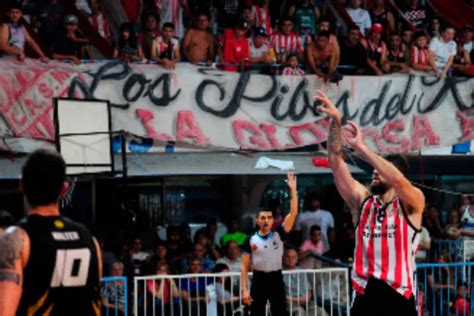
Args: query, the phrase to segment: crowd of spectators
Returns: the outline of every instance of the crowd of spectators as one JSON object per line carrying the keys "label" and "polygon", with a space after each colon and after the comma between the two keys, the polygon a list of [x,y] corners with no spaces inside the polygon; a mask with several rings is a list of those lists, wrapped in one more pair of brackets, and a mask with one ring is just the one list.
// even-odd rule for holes
{"label": "crowd of spectators", "polygon": [[[178,1],[160,0],[121,0],[121,8],[110,4],[110,0],[77,0],[74,12],[60,0],[24,1],[23,3],[13,2],[8,6],[0,34],[0,51],[4,57],[12,56],[21,61],[26,57],[26,43],[43,62],[48,62],[48,57],[80,63],[84,59],[100,58],[100,53],[79,26],[81,20],[88,21],[105,42],[113,46],[113,58],[137,62],[150,61],[171,69],[180,61],[187,61],[193,64],[217,65],[221,69],[231,71],[253,70],[258,72],[294,76],[313,74],[333,82],[341,80],[341,74],[378,75],[397,73],[423,72],[439,76],[455,75],[470,76],[474,74],[472,63],[472,26],[465,26],[456,39],[456,30],[434,15],[420,0],[397,0],[394,5],[384,0],[367,1],[364,6],[361,0],[341,1],[345,8],[348,20],[347,28],[343,28],[324,0],[283,0],[277,1],[255,0],[232,0],[210,1],[182,0]],[[33,39],[30,32],[35,32],[42,45]],[[24,24],[23,14],[28,16],[28,29]]]}

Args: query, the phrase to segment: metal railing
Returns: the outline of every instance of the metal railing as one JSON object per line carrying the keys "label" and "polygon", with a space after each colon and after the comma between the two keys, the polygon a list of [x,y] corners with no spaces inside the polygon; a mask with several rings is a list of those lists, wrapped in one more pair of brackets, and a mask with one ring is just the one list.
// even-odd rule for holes
{"label": "metal railing", "polygon": [[474,263],[449,263],[417,264],[418,296],[418,308],[421,312],[420,315],[443,316],[469,316],[474,314],[474,290],[471,275],[471,270],[474,269]]}
{"label": "metal railing", "polygon": [[[160,275],[134,278],[134,315],[170,315],[217,316],[246,315],[247,307],[242,303],[240,274],[235,272],[215,274]],[[349,281],[348,268],[328,268],[328,269],[306,270],[289,270],[283,271],[283,275],[287,297],[287,305],[290,315],[316,315],[320,316],[349,315]],[[267,305],[267,316],[269,309]]]}
{"label": "metal railing", "polygon": [[104,316],[128,316],[128,283],[126,277],[104,277],[101,279],[102,283],[102,288],[101,295],[103,302],[103,308],[104,310],[102,314]]}

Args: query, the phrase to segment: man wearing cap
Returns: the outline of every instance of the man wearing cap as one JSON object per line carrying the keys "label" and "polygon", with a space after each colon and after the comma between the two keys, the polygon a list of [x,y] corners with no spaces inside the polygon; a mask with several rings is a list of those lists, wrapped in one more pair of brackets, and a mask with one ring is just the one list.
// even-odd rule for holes
{"label": "man wearing cap", "polygon": [[58,35],[53,45],[53,58],[59,60],[70,60],[76,64],[80,64],[83,48],[83,46],[89,44],[89,41],[81,37],[81,36],[78,30],[78,20],[76,16],[72,15],[65,16],[64,25],[64,29]]}
{"label": "man wearing cap", "polygon": [[16,2],[13,2],[9,4],[7,12],[8,21],[0,26],[0,57],[3,51],[3,53],[8,56],[14,56],[20,61],[24,61],[26,57],[25,52],[25,46],[26,42],[40,57],[40,60],[45,63],[49,61],[49,60],[38,45],[30,35],[26,29],[22,24],[22,7],[20,3]]}
{"label": "man wearing cap", "polygon": [[276,62],[275,55],[267,43],[267,38],[268,40],[267,34],[264,28],[259,27],[254,30],[252,41],[250,41],[250,62],[253,64],[272,64]]}
{"label": "man wearing cap", "polygon": [[249,25],[245,20],[239,20],[235,26],[234,30],[226,30],[220,40],[220,48],[219,52],[220,56],[220,60],[224,63],[223,68],[225,70],[232,71],[236,71],[238,65],[242,69],[246,61],[249,61],[250,57],[250,49],[249,40],[245,36],[246,32],[248,31]]}
{"label": "man wearing cap", "polygon": [[390,68],[387,58],[387,48],[385,44],[381,39],[383,29],[380,24],[373,24],[370,30],[367,42],[367,62],[370,74],[382,75],[388,72]]}

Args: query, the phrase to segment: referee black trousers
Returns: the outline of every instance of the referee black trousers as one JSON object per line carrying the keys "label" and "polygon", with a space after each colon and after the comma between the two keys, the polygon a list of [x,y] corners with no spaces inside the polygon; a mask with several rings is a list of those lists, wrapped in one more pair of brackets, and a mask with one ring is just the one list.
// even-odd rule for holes
{"label": "referee black trousers", "polygon": [[252,316],[264,316],[267,301],[270,301],[271,312],[272,316],[289,316],[286,299],[285,287],[281,271],[268,272],[254,271],[253,276],[250,295],[253,301],[250,308]]}
{"label": "referee black trousers", "polygon": [[412,294],[411,299],[407,299],[396,291],[385,282],[371,277],[368,282],[364,294],[357,294],[353,302],[350,315],[355,316],[417,316],[416,303]]}

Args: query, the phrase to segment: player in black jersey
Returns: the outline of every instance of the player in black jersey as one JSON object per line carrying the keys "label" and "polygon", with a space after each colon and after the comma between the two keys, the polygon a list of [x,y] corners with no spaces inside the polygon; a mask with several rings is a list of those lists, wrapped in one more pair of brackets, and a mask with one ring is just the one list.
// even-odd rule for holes
{"label": "player in black jersey", "polygon": [[99,288],[102,264],[99,245],[88,230],[82,225],[60,215],[58,198],[68,189],[65,180],[65,162],[58,153],[41,149],[30,154],[23,166],[21,184],[25,199],[27,216],[16,226],[9,227],[0,237],[0,315],[5,316],[43,315],[60,316],[83,316],[100,315],[101,302]]}

